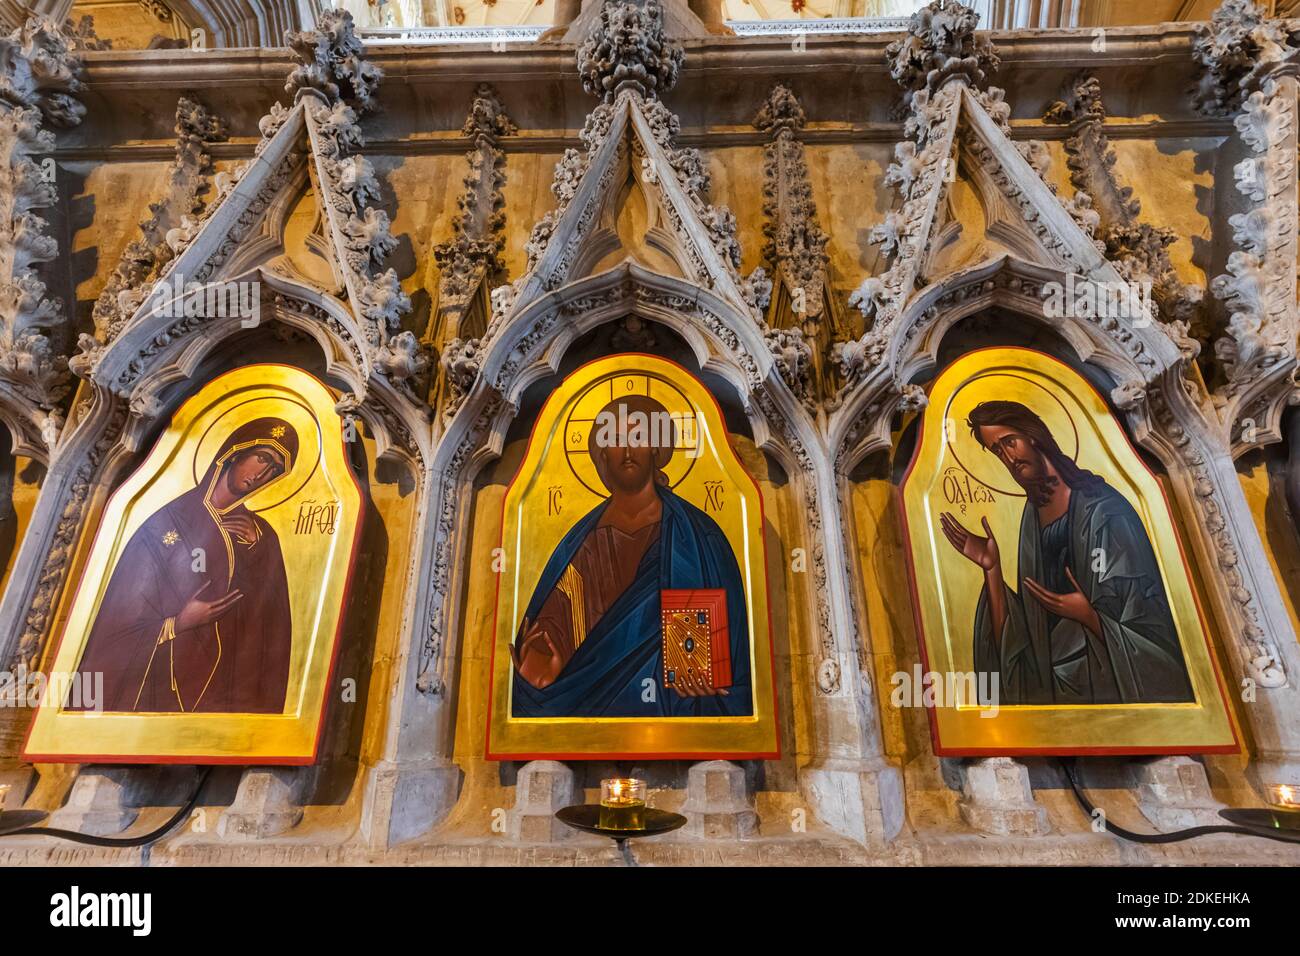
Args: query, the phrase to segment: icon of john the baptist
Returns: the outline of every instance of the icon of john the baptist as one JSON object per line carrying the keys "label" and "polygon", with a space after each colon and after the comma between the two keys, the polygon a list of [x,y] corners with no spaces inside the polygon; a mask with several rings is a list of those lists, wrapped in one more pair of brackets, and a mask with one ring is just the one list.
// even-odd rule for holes
{"label": "icon of john the baptist", "polygon": [[1186,702],[1194,697],[1157,559],[1140,517],[1130,503],[1100,476],[1079,467],[1061,449],[1044,421],[1025,405],[1010,401],[987,401],[976,406],[967,419],[973,435],[985,450],[996,455],[1028,496],[1019,531],[1017,588],[1013,591],[1003,579],[999,545],[985,517],[982,536],[965,528],[951,513],[940,515],[941,528],[954,548],[983,571],[984,579],[975,618],[974,666],[978,673],[998,673],[1000,704],[1090,704]]}
{"label": "icon of john the baptist", "polygon": [[279,540],[269,523],[244,507],[246,499],[289,473],[299,445],[297,433],[287,421],[263,416],[238,427],[226,438],[198,485],[157,510],[132,534],[113,571],[78,667],[83,674],[103,673],[104,710],[116,712],[280,713],[284,709],[291,649],[292,626],[286,573]]}
{"label": "icon of john the baptist", "polygon": [[[511,649],[514,665],[512,712],[514,717],[676,717],[742,716],[753,714],[746,601],[739,567],[724,532],[708,514],[673,493],[664,472],[674,452],[673,428],[644,427],[643,423],[670,421],[663,404],[639,394],[612,401],[602,409],[588,439],[588,450],[609,497],[580,519],[561,540],[542,571]],[[700,678],[680,673],[665,687],[661,610],[676,593],[702,589],[724,593],[732,680],[719,688]]]}

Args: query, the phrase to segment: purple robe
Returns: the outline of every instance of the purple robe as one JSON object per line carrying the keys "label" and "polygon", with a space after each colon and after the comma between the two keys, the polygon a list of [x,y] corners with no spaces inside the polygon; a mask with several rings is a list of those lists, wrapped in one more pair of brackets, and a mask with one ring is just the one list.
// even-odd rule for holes
{"label": "purple robe", "polygon": [[[103,710],[113,712],[280,713],[284,711],[292,643],[292,621],[285,567],[278,536],[266,521],[237,502],[225,514],[249,517],[258,533],[250,542],[223,526],[209,499],[217,462],[198,486],[155,511],[131,537],[114,569],[77,669],[84,675],[104,674]],[[175,631],[175,618],[203,585],[198,599],[212,602],[236,588],[244,595],[216,620],[184,631]]]}

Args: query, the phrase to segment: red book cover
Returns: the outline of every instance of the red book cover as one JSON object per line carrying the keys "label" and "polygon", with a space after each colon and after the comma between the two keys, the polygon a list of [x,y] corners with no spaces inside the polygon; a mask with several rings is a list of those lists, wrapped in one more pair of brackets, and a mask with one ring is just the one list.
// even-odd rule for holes
{"label": "red book cover", "polygon": [[726,593],[724,589],[666,589],[661,591],[661,614],[665,685],[673,685],[682,669],[700,674],[709,686],[716,689],[729,687],[732,682],[732,665],[730,655],[730,639],[726,608]]}

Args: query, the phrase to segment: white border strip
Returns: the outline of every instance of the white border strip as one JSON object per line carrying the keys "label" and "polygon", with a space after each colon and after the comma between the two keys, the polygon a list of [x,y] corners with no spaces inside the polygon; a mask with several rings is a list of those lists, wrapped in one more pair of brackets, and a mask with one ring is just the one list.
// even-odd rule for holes
{"label": "white border strip", "polygon": [[[479,27],[361,28],[356,32],[367,45],[424,45],[533,43],[550,27],[545,25]],[[728,21],[727,25],[740,37],[757,36],[780,36],[889,33],[907,31],[909,17],[888,18],[819,18],[783,20]]]}

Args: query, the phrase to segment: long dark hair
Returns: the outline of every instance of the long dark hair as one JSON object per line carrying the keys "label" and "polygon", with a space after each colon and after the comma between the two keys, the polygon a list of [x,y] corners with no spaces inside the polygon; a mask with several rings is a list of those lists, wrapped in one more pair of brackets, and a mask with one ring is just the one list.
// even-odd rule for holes
{"label": "long dark hair", "polygon": [[1091,488],[1105,482],[1102,477],[1080,467],[1061,450],[1050,430],[1040,417],[1025,405],[1014,401],[995,400],[980,403],[970,413],[966,421],[976,441],[987,449],[980,437],[979,428],[983,426],[999,426],[1012,429],[1025,435],[1048,459],[1063,481],[1071,488]]}

